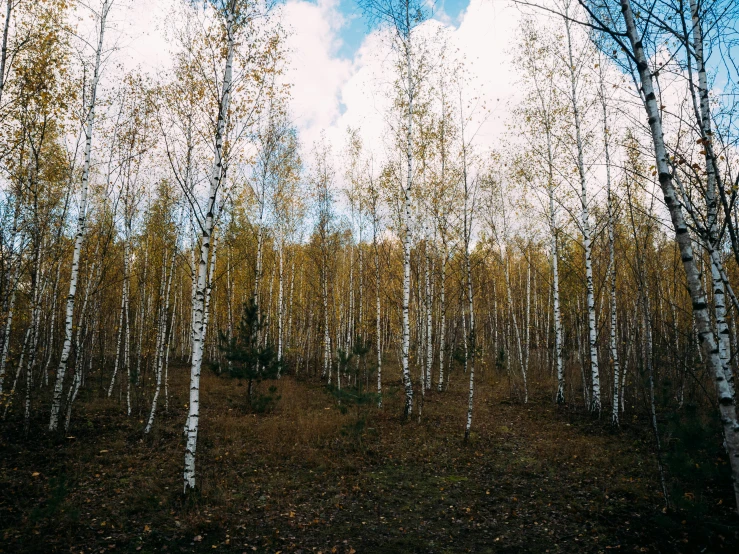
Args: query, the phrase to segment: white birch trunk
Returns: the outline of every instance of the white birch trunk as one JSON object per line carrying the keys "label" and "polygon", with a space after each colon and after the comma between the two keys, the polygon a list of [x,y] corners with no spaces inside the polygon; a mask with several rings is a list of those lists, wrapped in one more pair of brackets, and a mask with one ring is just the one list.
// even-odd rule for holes
{"label": "white birch trunk", "polygon": [[[233,336],[233,283],[231,265],[232,252],[230,243],[229,241],[227,251],[227,322],[228,340],[230,341]],[[228,366],[230,372],[232,365],[232,361],[228,360]],[[175,302],[176,304],[176,297]]]}
{"label": "white birch trunk", "polygon": [[97,256],[99,252],[99,243],[95,250],[89,277],[85,286],[80,313],[80,322],[78,325],[75,340],[77,353],[74,368],[74,373],[72,383],[68,392],[64,427],[65,433],[69,428],[73,405],[76,398],[82,382],[82,334],[84,318],[86,312],[93,281],[98,281],[102,267],[98,262]]}
{"label": "white birch trunk", "polygon": [[[294,294],[294,288],[296,275],[295,274],[295,255],[291,256],[290,273],[290,282],[288,299],[287,320],[287,326],[285,342],[285,348],[289,350],[293,343],[293,316]],[[296,363],[295,368],[296,372],[297,372],[299,364]]]}
{"label": "white birch trunk", "polygon": [[706,192],[708,247],[711,253],[711,270],[714,310],[719,355],[732,395],[735,395],[731,365],[731,351],[730,332],[726,316],[726,288],[721,274],[723,265],[718,254],[716,244],[718,237],[718,212],[717,187],[719,186],[712,146],[712,132],[708,82],[704,60],[703,35],[698,2],[691,0],[690,4],[692,24],[693,46],[693,54],[697,63],[699,108],[696,113],[703,141],[703,149],[706,165]]}
{"label": "white birch trunk", "polygon": [[[163,275],[164,305],[159,318],[158,331],[156,361],[156,386],[149,417],[143,434],[147,434],[151,431],[154,421],[156,412],[161,388],[163,369],[165,362],[165,358],[168,354],[169,347],[167,330],[171,285],[175,267],[176,252],[176,248],[173,248],[170,265],[169,273],[167,276],[165,267],[165,274]],[[166,288],[164,285],[166,279]]]}
{"label": "white birch trunk", "polygon": [[7,414],[12,404],[19,378],[22,375],[25,362],[25,358],[31,334],[30,325],[26,330],[19,360],[14,379],[10,390],[8,396],[3,413],[3,421],[7,416]]}
{"label": "white birch trunk", "polygon": [[465,440],[468,440],[470,435],[473,411],[474,383],[476,350],[475,323],[473,299],[473,293],[469,247],[469,231],[466,231],[467,235],[465,241],[465,259],[467,287],[467,297],[470,322],[469,337],[470,349],[469,360],[469,385],[468,404],[465,433]]}
{"label": "white birch trunk", "polygon": [[363,253],[361,231],[361,226],[359,235],[360,239],[358,247],[358,264],[359,286],[358,290],[359,294],[358,318],[357,331],[358,335],[363,337],[366,344],[366,337],[364,337],[364,280]]}
{"label": "white birch trunk", "polygon": [[4,21],[2,42],[2,46],[0,46],[0,100],[2,100],[3,90],[4,92],[6,69],[6,65],[8,53],[8,47],[9,31],[11,24],[12,7],[19,5],[11,0],[6,0],[6,11]]}
{"label": "white birch trunk", "polygon": [[204,346],[207,333],[207,329],[210,316],[210,302],[212,294],[213,279],[214,279],[216,267],[216,260],[218,240],[217,236],[213,231],[212,236],[213,241],[212,248],[212,252],[210,258],[210,264],[208,273],[205,297],[205,305],[203,319],[203,331],[202,329],[203,344]]}
{"label": "white birch trunk", "polygon": [[410,5],[405,3],[405,22],[407,33],[403,42],[406,66],[408,107],[406,123],[406,185],[404,189],[403,238],[403,276],[402,309],[402,334],[401,357],[402,377],[405,390],[404,417],[411,416],[413,404],[413,388],[409,366],[410,344],[410,321],[409,314],[410,292],[411,216],[411,198],[413,162],[412,134],[414,93],[412,76],[411,27],[410,19],[413,15],[409,13]]}
{"label": "white birch trunk", "polygon": [[594,287],[591,251],[591,238],[585,169],[583,155],[584,150],[581,133],[580,113],[577,94],[577,71],[572,52],[572,43],[570,29],[571,22],[566,17],[565,24],[567,37],[572,109],[574,122],[577,153],[577,165],[581,188],[581,220],[585,260],[587,295],[588,339],[592,380],[592,392],[590,404],[590,410],[599,414],[601,410],[600,385],[600,376],[598,358]]}
{"label": "white birch trunk", "polygon": [[191,258],[191,305],[192,309],[191,311],[190,332],[188,336],[189,338],[189,344],[190,352],[188,360],[191,364],[192,358],[192,342],[195,318],[195,303],[197,288],[197,275],[196,250],[198,242],[198,238],[196,233],[194,244],[190,250]]}
{"label": "white birch trunk", "polygon": [[[49,329],[46,358],[42,371],[44,387],[48,385],[48,371],[51,364],[54,345],[56,317],[57,311],[57,295],[61,274],[61,264],[57,263],[56,275],[55,278],[54,285],[51,292],[51,306],[49,314]],[[0,376],[0,395],[2,392],[2,379]]]}
{"label": "white birch trunk", "polygon": [[635,60],[640,80],[642,98],[647,115],[654,145],[657,171],[665,202],[670,214],[687,279],[700,346],[709,370],[713,377],[717,395],[726,448],[729,456],[734,484],[735,499],[739,510],[739,425],[733,396],[720,359],[718,346],[714,337],[705,293],[693,253],[691,238],[675,190],[664,140],[660,110],[658,105],[647,58],[637,30],[630,0],[620,0],[626,28],[626,32]]}
{"label": "white birch trunk", "polygon": [[[170,345],[175,328],[176,317],[178,306],[178,298],[181,304],[181,299],[175,292],[172,314],[172,319],[170,323],[169,332],[167,336],[167,340],[165,353],[164,376],[165,409],[165,412],[168,412],[169,404],[168,373],[170,349]],[[178,320],[181,321],[181,316]]]}
{"label": "white birch trunk", "polygon": [[610,280],[610,346],[613,369],[613,377],[614,383],[612,407],[612,425],[619,425],[619,415],[620,367],[618,351],[617,332],[617,317],[615,251],[613,210],[610,185],[608,191],[609,244]]}
{"label": "white birch trunk", "polygon": [[381,288],[379,251],[376,239],[376,230],[375,232],[374,243],[375,265],[376,302],[376,344],[377,366],[377,382],[378,408],[382,408],[382,360],[381,337],[381,301],[380,294]]}
{"label": "white birch trunk", "polygon": [[609,122],[602,64],[599,64],[600,72],[600,96],[603,118],[604,154],[605,154],[607,205],[609,257],[609,269],[608,274],[610,291],[610,347],[613,372],[613,391],[611,423],[615,426],[619,425],[619,414],[620,368],[618,352],[617,335],[616,272],[615,243],[615,231],[614,210],[611,183],[610,140]]}
{"label": "white birch trunk", "polygon": [[[350,246],[349,250],[350,254],[351,269],[350,274],[350,304],[348,318],[349,327],[350,331],[349,336],[349,341],[346,349],[351,352],[355,344],[355,340],[357,335],[357,306],[358,302],[357,293],[358,273],[355,273],[355,255],[354,257],[355,248]],[[357,364],[359,361],[357,357]]]}
{"label": "white birch trunk", "polygon": [[139,323],[137,347],[137,367],[136,371],[137,379],[137,385],[140,381],[142,353],[143,331],[146,319],[145,308],[146,289],[149,254],[149,247],[148,234],[145,246],[144,262],[143,275],[140,282],[139,293]]}
{"label": "white birch trunk", "polygon": [[[155,380],[156,378],[155,391],[149,417],[143,434],[148,434],[151,428],[153,421],[159,394],[160,394],[162,377],[160,361],[161,351],[164,338],[162,332],[163,306],[161,303],[160,305],[156,320],[157,335],[156,336],[154,368],[155,366]],[[159,290],[159,296],[164,302],[164,294],[167,278],[166,255],[166,249],[163,258],[163,270]]]}
{"label": "white birch trunk", "polygon": [[80,204],[76,230],[69,289],[65,313],[65,338],[56,377],[49,426],[50,431],[57,431],[62,399],[64,380],[71,348],[73,326],[74,310],[82,245],[85,232],[93,134],[98,82],[99,84],[104,34],[107,18],[112,0],[104,0],[100,14],[98,42],[95,55],[95,61],[85,128],[85,139],[84,158]]}
{"label": "white birch trunk", "polygon": [[18,273],[20,269],[20,261],[19,261],[9,281],[11,291],[3,335],[2,353],[0,355],[0,396],[2,395],[3,389],[3,384],[6,371],[6,364],[9,352],[10,344],[10,338],[12,327],[17,290],[18,278]]}
{"label": "white birch trunk", "polygon": [[[465,368],[469,370],[469,384],[468,405],[464,440],[468,440],[470,435],[473,412],[474,384],[476,349],[476,332],[473,299],[473,289],[471,269],[470,250],[471,235],[473,228],[473,211],[474,204],[470,206],[470,194],[466,156],[467,148],[465,141],[465,119],[463,113],[461,91],[460,92],[460,113],[462,148],[462,161],[464,193],[463,217],[464,233],[464,254],[466,278],[466,287],[468,310],[470,323],[469,334],[469,341],[465,336]],[[528,312],[529,304],[527,295],[527,324],[528,326]],[[469,353],[468,351],[467,342],[469,342]]]}
{"label": "white birch trunk", "polygon": [[510,280],[510,274],[507,260],[503,261],[504,269],[504,274],[507,293],[508,306],[512,321],[512,325],[516,336],[516,343],[520,362],[524,388],[524,403],[528,403],[528,376],[526,368],[523,362],[523,352],[521,332],[517,320],[516,313],[513,301]]}
{"label": "white birch trunk", "polygon": [[492,282],[493,290],[493,334],[494,354],[497,358],[499,349],[498,340],[498,312],[497,297],[496,282],[494,277]]}
{"label": "white birch trunk", "polygon": [[121,347],[124,331],[124,321],[126,301],[126,297],[125,282],[122,287],[118,331],[116,343],[116,355],[114,365],[114,369],[107,392],[108,399],[112,394],[118,371],[121,358]]}
{"label": "white birch trunk", "polygon": [[[284,245],[280,243],[278,257],[279,257],[278,284],[278,298],[277,302],[278,322],[278,341],[277,355],[278,363],[282,364],[283,346],[283,323],[284,317],[283,302],[284,264]],[[281,366],[278,370],[278,379],[281,371]]]}
{"label": "white birch trunk", "polygon": [[130,307],[129,303],[130,289],[130,231],[128,231],[124,248],[124,298],[125,324],[124,353],[123,357],[127,380],[126,387],[127,415],[131,416],[131,380],[130,347]]}
{"label": "white birch trunk", "polygon": [[33,280],[31,296],[32,300],[31,335],[31,344],[29,358],[25,376],[26,392],[24,406],[24,431],[27,435],[30,425],[30,414],[31,392],[33,381],[33,370],[35,365],[38,352],[38,343],[40,328],[41,305],[40,300],[46,286],[41,270],[41,254],[42,246],[36,247],[35,264],[35,275]]}
{"label": "white birch trunk", "polygon": [[441,318],[439,334],[439,375],[437,389],[440,393],[443,389],[444,377],[444,370],[446,338],[446,269],[448,258],[448,249],[444,244],[444,257],[441,264],[440,281],[440,302]]}
{"label": "white birch trunk", "polygon": [[558,385],[556,399],[557,404],[563,404],[565,401],[565,378],[564,374],[562,328],[559,289],[559,269],[556,217],[553,186],[551,184],[548,188],[549,198],[552,253],[553,283],[553,304],[555,352],[555,360]]}
{"label": "white birch trunk", "polygon": [[204,316],[205,292],[207,277],[211,235],[213,230],[218,191],[222,181],[224,169],[223,164],[223,144],[225,137],[230,99],[235,38],[234,34],[235,2],[232,1],[229,7],[226,26],[227,44],[226,64],[224,70],[222,89],[215,135],[215,157],[210,176],[210,188],[205,220],[202,226],[201,246],[197,269],[197,279],[193,309],[193,321],[189,409],[187,420],[187,439],[184,468],[184,493],[196,488],[195,464],[199,423],[199,406],[200,376],[204,342]]}
{"label": "white birch trunk", "polygon": [[425,261],[425,293],[426,315],[426,362],[425,367],[426,371],[425,382],[425,389],[431,390],[431,374],[433,362],[433,332],[432,319],[433,301],[431,288],[430,271],[430,264],[429,243],[428,240],[426,244]]}
{"label": "white birch trunk", "polygon": [[254,303],[257,308],[257,320],[261,322],[260,298],[263,260],[263,247],[264,237],[262,217],[260,213],[260,216],[257,232],[257,248],[256,261],[255,280],[253,296]]}
{"label": "white birch trunk", "polygon": [[321,277],[322,285],[323,323],[324,332],[323,335],[323,364],[322,377],[326,377],[328,374],[328,384],[331,385],[330,358],[330,344],[329,325],[328,302],[328,291],[326,259],[326,254],[324,254],[322,262],[322,273]]}

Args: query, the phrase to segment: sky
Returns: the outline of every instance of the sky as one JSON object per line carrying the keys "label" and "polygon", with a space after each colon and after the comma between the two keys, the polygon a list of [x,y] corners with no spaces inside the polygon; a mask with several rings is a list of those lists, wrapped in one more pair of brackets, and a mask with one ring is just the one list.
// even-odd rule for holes
{"label": "sky", "polygon": [[[339,38],[340,42],[337,52],[339,56],[346,58],[352,58],[361,45],[369,30],[367,21],[363,16],[356,0],[339,0],[336,4],[336,9],[343,19],[343,24],[339,29]],[[469,0],[440,0],[434,7],[433,11],[435,19],[451,23],[458,23],[460,17],[469,4]]]}
{"label": "sky", "polygon": [[[288,53],[286,79],[292,84],[291,113],[299,134],[305,159],[308,163],[312,144],[324,134],[338,155],[345,142],[347,126],[358,128],[366,146],[376,153],[381,153],[387,129],[385,118],[389,101],[382,87],[393,77],[388,68],[389,47],[375,30],[371,29],[356,0],[279,0],[278,14],[288,33],[287,43]],[[428,27],[443,26],[449,31],[453,48],[457,48],[463,57],[471,79],[471,93],[483,99],[490,110],[476,134],[476,146],[482,151],[494,148],[506,130],[505,124],[514,100],[517,79],[511,57],[517,36],[520,12],[512,0],[436,0],[431,20],[423,24]],[[114,0],[111,29],[105,43],[117,50],[107,69],[112,83],[116,82],[118,63],[127,69],[139,68],[155,76],[170,65],[171,46],[166,35],[171,32],[172,10],[184,0]],[[86,22],[92,21],[89,13],[79,12]],[[539,11],[535,17],[546,18],[546,13]]]}
{"label": "sky", "polygon": [[[305,170],[310,170],[312,145],[324,135],[333,149],[337,188],[343,185],[341,155],[345,147],[348,127],[358,129],[364,145],[373,155],[377,168],[390,154],[387,117],[390,100],[383,88],[394,78],[389,60],[389,46],[378,31],[370,28],[355,0],[280,0],[279,17],[288,33],[286,79],[293,85],[290,106],[291,115],[299,134]],[[452,45],[463,56],[470,79],[470,93],[483,99],[489,111],[477,128],[473,147],[478,153],[500,150],[502,138],[515,143],[518,138],[506,136],[510,113],[517,100],[517,77],[512,57],[517,40],[521,12],[512,0],[438,0],[431,20],[422,24],[431,30],[435,27],[446,27]],[[172,45],[166,40],[173,21],[171,10],[185,0],[115,0],[111,30],[105,42],[116,51],[105,67],[111,87],[118,81],[121,67],[130,70],[138,68],[156,77],[170,65]],[[592,198],[596,198],[601,190],[603,168],[596,167]],[[631,121],[644,122],[643,110],[634,103]],[[535,17],[541,21],[551,16],[538,10]],[[631,83],[627,80],[623,87],[632,95]],[[680,94],[679,90],[663,90],[661,94]]]}
{"label": "sky", "polygon": [[[365,143],[377,153],[385,128],[383,114],[388,99],[381,93],[383,80],[387,79],[388,46],[382,41],[376,30],[370,29],[355,0],[288,0],[282,7],[284,22],[289,32],[290,65],[288,76],[293,85],[292,111],[305,149],[324,133],[335,149],[340,148],[348,126],[359,128]],[[443,25],[451,31],[453,45],[459,49],[473,78],[471,88],[493,108],[477,134],[482,146],[490,146],[504,129],[506,105],[514,90],[515,77],[511,71],[509,51],[515,36],[519,11],[507,0],[444,0],[436,6],[432,20],[424,24],[428,26]]]}
{"label": "sky", "polygon": [[[383,81],[388,82],[387,65],[388,47],[368,24],[355,0],[284,0],[279,6],[281,20],[288,32],[288,59],[287,78],[292,84],[291,110],[306,155],[323,132],[337,154],[343,144],[348,125],[359,128],[366,145],[378,152],[385,128],[383,113],[388,99],[381,92]],[[434,7],[432,20],[423,25],[443,25],[451,31],[453,45],[465,56],[469,73],[474,76],[470,87],[493,108],[477,135],[482,147],[490,146],[502,132],[507,103],[514,89],[515,78],[508,62],[519,14],[510,0],[439,0]],[[117,33],[109,39],[119,48],[117,56],[126,68],[137,67],[154,75],[168,66],[170,48],[166,40],[168,16],[177,0],[115,0],[113,16]]]}

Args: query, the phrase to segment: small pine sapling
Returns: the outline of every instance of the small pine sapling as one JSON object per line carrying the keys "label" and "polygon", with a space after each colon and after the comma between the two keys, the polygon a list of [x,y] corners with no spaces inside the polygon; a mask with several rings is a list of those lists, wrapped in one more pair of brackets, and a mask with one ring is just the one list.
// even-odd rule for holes
{"label": "small pine sapling", "polygon": [[280,363],[275,349],[269,340],[261,341],[264,317],[260,318],[258,308],[252,299],[243,305],[242,315],[235,332],[234,336],[230,337],[219,331],[219,348],[229,363],[224,374],[237,379],[246,379],[248,383],[248,402],[252,410],[260,413],[272,411],[280,397],[276,396],[277,388],[270,385],[269,394],[254,396],[254,386],[265,380],[274,380],[278,378],[280,371]]}

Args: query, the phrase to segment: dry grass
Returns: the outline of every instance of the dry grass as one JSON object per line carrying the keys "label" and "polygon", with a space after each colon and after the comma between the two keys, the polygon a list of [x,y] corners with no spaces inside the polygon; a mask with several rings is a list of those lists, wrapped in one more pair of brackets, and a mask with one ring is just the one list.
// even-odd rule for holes
{"label": "dry grass", "polygon": [[737,529],[727,491],[719,487],[701,492],[715,509],[711,520],[698,520],[685,513],[663,515],[650,439],[642,425],[627,426],[617,433],[587,416],[552,406],[547,394],[534,395],[527,406],[511,401],[507,384],[489,374],[478,376],[472,440],[462,443],[466,405],[466,377],[454,373],[451,390],[426,396],[421,420],[402,421],[400,382],[387,382],[384,410],[367,407],[362,434],[351,431],[359,415],[353,408],[342,414],[333,398],[317,382],[284,378],[278,382],[280,400],[273,414],[252,415],[246,407],[246,386],[203,372],[202,416],[197,461],[200,490],[186,499],[180,494],[183,453],[182,427],[186,413],[187,383],[186,368],[173,370],[170,412],[160,416],[151,437],[142,436],[144,411],[126,419],[119,402],[92,395],[80,402],[68,437],[45,435],[40,418],[28,441],[19,434],[16,420],[3,424],[0,463],[0,552],[186,552],[222,550],[239,552],[441,552],[603,552],[607,550],[658,552],[737,551]]}

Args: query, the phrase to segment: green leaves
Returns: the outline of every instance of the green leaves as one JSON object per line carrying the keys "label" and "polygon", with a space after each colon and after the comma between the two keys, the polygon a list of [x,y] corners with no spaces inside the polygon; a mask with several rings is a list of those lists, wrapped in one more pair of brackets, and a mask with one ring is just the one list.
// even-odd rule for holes
{"label": "green leaves", "polygon": [[[238,325],[235,336],[229,337],[221,331],[219,335],[219,349],[223,352],[228,363],[226,367],[226,374],[232,378],[245,379],[250,382],[277,379],[280,373],[281,363],[277,358],[277,354],[270,340],[262,335],[264,317],[259,311],[254,301],[250,301],[244,304],[241,319]],[[274,396],[274,392],[270,387],[270,394],[252,399],[250,386],[250,402],[254,408],[261,407],[263,411],[270,411],[279,398]]]}

